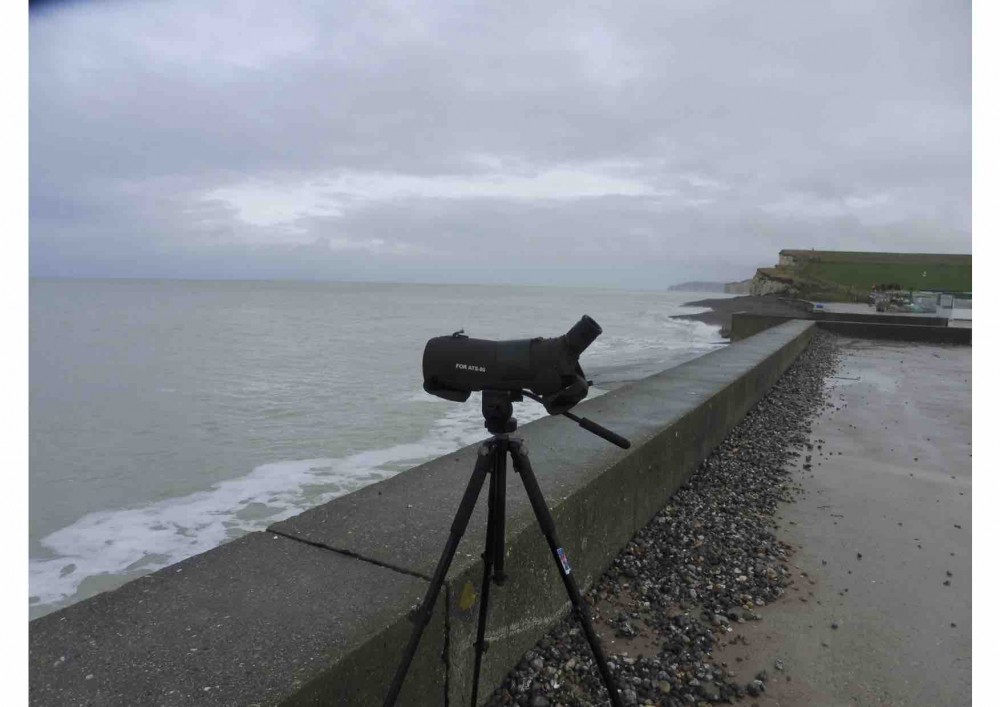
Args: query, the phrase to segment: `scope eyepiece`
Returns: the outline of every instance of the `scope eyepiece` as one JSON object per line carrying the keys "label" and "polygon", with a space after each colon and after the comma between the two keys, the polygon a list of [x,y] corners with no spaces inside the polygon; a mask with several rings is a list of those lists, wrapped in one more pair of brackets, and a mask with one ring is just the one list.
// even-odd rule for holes
{"label": "scope eyepiece", "polygon": [[596,321],[587,315],[583,315],[579,321],[568,331],[564,338],[567,346],[574,356],[579,357],[586,348],[602,333],[602,329]]}

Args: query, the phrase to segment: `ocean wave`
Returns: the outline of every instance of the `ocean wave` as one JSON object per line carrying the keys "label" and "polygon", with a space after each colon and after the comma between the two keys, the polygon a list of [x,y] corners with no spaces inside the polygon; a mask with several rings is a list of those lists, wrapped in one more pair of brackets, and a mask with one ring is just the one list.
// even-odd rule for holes
{"label": "ocean wave", "polygon": [[[286,518],[485,438],[478,393],[464,405],[450,405],[440,400],[445,411],[421,440],[362,452],[347,457],[288,460],[258,466],[248,475],[214,484],[210,489],[144,506],[91,513],[41,539],[41,543],[53,557],[30,559],[29,576],[31,601],[35,608],[75,600],[85,579],[104,576],[125,579],[154,571]],[[518,403],[515,415],[523,424],[546,414],[541,405]],[[425,393],[413,394],[414,400],[438,401]]]}

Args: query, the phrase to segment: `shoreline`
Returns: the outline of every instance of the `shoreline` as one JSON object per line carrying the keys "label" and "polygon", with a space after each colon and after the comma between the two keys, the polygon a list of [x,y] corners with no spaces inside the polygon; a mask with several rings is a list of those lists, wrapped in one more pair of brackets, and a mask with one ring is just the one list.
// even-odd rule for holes
{"label": "shoreline", "polygon": [[745,312],[753,314],[771,316],[799,316],[808,311],[810,306],[806,301],[771,295],[758,296],[742,295],[742,296],[723,298],[710,298],[684,303],[686,307],[708,307],[709,311],[692,314],[678,315],[674,319],[699,321],[711,325],[719,327],[723,336],[728,336],[731,322],[731,315],[735,312]]}

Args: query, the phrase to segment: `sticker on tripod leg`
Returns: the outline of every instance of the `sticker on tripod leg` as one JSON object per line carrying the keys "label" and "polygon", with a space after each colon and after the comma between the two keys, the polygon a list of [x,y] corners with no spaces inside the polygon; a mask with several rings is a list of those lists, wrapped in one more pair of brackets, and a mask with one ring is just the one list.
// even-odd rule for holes
{"label": "sticker on tripod leg", "polygon": [[567,555],[564,549],[560,547],[561,548],[557,548],[557,554],[561,563],[565,575],[570,575],[571,570]]}

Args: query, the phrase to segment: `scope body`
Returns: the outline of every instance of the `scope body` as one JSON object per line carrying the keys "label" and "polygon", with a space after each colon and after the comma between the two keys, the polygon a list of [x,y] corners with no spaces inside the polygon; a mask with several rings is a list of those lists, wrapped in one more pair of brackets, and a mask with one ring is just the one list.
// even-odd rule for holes
{"label": "scope body", "polygon": [[529,390],[542,397],[547,410],[553,414],[567,410],[586,396],[588,385],[578,361],[579,356],[603,330],[586,314],[567,334],[559,337],[496,341],[470,338],[461,333],[429,339],[425,348],[423,360],[424,388],[427,392],[449,400],[460,402],[466,401],[472,391],[491,390],[514,391]]}

